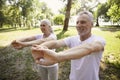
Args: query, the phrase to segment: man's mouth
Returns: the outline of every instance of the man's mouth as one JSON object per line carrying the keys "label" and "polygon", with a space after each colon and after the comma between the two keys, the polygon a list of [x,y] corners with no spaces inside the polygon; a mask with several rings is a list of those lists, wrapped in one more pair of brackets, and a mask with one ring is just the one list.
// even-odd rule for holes
{"label": "man's mouth", "polygon": [[78,31],[83,32],[86,30],[83,28]]}

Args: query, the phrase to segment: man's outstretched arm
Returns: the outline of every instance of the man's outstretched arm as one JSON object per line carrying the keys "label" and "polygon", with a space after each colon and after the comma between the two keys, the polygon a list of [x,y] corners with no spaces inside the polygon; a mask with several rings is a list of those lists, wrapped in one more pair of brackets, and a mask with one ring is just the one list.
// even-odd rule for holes
{"label": "man's outstretched arm", "polygon": [[58,61],[60,62],[65,60],[69,60],[78,59],[90,54],[96,52],[103,51],[104,49],[104,47],[102,43],[100,42],[96,42],[98,41],[91,43],[87,43],[73,48],[60,52],[61,53],[56,55],[59,57]]}
{"label": "man's outstretched arm", "polygon": [[[33,48],[32,51],[32,55],[37,55],[38,56],[39,54],[40,58],[42,55],[43,60],[42,61],[38,61],[36,62],[42,65],[47,65],[45,66],[50,65],[60,62],[67,60],[79,59],[94,52],[97,52],[105,50],[104,49],[104,45],[103,47],[102,43],[98,42],[94,42],[92,43],[84,44],[70,49],[60,52],[59,54],[55,52],[48,49],[44,49],[36,48],[37,49]],[[35,60],[36,60],[34,56],[33,56]]]}
{"label": "man's outstretched arm", "polygon": [[46,42],[41,44],[40,46],[44,46],[50,49],[54,49],[62,47],[65,47],[66,45],[64,41],[65,40],[60,39],[62,40],[54,40]]}

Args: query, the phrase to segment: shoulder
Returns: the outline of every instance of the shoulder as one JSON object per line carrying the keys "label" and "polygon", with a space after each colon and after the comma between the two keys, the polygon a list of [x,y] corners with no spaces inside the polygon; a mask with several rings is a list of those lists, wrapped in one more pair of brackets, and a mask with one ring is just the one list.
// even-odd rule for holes
{"label": "shoulder", "polygon": [[73,43],[78,40],[79,40],[79,36],[78,35],[69,37],[63,39],[65,43]]}
{"label": "shoulder", "polygon": [[64,41],[66,39],[72,40],[77,39],[79,39],[79,36],[77,34],[76,36],[72,36],[65,38],[64,37]]}
{"label": "shoulder", "polygon": [[42,39],[43,38],[43,34],[39,34],[34,36],[36,37],[34,38],[38,39]]}
{"label": "shoulder", "polygon": [[93,38],[95,42],[98,41],[96,42],[100,42],[105,46],[106,45],[106,41],[103,37],[99,36],[93,35]]}
{"label": "shoulder", "polygon": [[51,33],[49,37],[52,38],[57,39],[57,36],[53,33]]}

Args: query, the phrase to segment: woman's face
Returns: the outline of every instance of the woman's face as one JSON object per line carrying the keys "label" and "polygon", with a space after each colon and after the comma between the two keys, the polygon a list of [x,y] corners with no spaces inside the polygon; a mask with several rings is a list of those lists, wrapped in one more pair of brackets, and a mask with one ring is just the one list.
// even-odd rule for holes
{"label": "woman's face", "polygon": [[43,34],[44,33],[45,34],[50,32],[50,26],[45,23],[46,22],[41,22],[40,27],[40,28]]}

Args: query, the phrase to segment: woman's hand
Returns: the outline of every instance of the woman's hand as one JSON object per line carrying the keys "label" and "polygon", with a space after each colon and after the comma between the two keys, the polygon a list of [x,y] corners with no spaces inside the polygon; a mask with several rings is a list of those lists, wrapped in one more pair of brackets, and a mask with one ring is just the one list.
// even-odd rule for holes
{"label": "woman's hand", "polygon": [[22,49],[24,47],[22,43],[21,45],[22,42],[15,40],[13,40],[11,44],[15,49]]}

